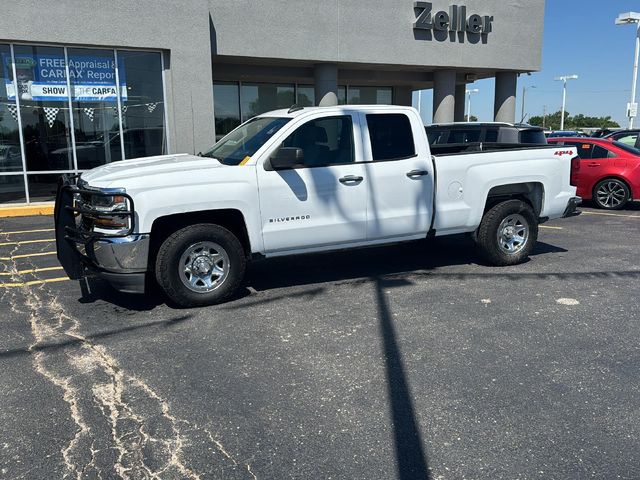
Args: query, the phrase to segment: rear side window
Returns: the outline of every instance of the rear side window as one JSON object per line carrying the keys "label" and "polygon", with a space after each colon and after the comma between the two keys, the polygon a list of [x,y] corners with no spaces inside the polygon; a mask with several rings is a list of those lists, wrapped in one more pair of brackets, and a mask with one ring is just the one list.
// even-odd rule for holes
{"label": "rear side window", "polygon": [[415,156],[415,146],[410,121],[406,115],[402,114],[368,114],[366,116],[371,144],[372,153],[374,161],[403,159]]}
{"label": "rear side window", "polygon": [[480,140],[481,129],[455,129],[451,130],[448,142],[450,144],[478,143]]}
{"label": "rear side window", "polygon": [[484,140],[485,142],[494,143],[498,142],[498,134],[499,130],[496,128],[490,128],[486,130],[485,134],[485,138]]}
{"label": "rear side window", "polygon": [[591,159],[594,145],[589,143],[577,142],[566,142],[565,144],[569,146],[576,146],[578,155],[581,159]]}
{"label": "rear side window", "polygon": [[541,145],[547,144],[547,141],[543,131],[541,130],[524,130],[520,132],[520,143],[525,144],[543,144]]}
{"label": "rear side window", "polygon": [[447,142],[448,130],[437,129],[429,128],[425,128],[430,146],[433,145],[443,144]]}
{"label": "rear side window", "polygon": [[617,156],[614,152],[612,152],[605,148],[597,145],[594,145],[591,158],[596,159],[613,158]]}

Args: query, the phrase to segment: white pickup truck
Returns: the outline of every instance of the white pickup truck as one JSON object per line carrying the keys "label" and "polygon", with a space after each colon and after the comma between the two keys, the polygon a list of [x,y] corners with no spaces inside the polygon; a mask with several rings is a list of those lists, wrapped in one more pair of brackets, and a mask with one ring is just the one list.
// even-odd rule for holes
{"label": "white pickup truck", "polygon": [[493,265],[514,265],[526,259],[537,240],[538,226],[541,221],[577,214],[576,177],[579,166],[574,148],[545,146],[536,147],[512,145],[502,150],[432,155],[422,121],[414,108],[393,106],[348,106],[278,110],[251,119],[220,140],[210,151],[200,155],[177,154],[112,163],[61,181],[56,204],[57,254],[69,277],[76,279],[93,272],[123,292],[142,292],[155,280],[170,299],[182,306],[213,304],[228,298],[242,283],[247,262],[253,259],[360,247],[464,233],[472,233],[481,253]]}

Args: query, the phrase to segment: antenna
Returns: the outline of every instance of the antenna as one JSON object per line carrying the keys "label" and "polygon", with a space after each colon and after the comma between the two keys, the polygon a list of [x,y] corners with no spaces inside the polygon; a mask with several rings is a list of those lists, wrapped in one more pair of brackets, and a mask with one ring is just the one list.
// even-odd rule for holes
{"label": "antenna", "polygon": [[294,105],[292,105],[288,111],[289,114],[303,109],[305,107],[301,106],[297,106],[295,103]]}

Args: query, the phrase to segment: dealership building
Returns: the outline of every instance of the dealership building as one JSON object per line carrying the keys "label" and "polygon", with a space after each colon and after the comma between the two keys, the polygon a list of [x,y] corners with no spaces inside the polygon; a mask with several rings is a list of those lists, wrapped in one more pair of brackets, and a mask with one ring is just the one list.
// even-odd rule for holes
{"label": "dealership building", "polygon": [[320,2],[316,0],[108,0],[23,0],[4,10],[0,18],[0,206],[52,201],[61,173],[76,173],[122,159],[171,153],[203,151],[242,122],[262,112],[294,105],[377,104],[411,105],[414,90],[433,89],[433,122],[463,121],[465,90],[476,79],[495,78],[495,120],[514,122],[518,75],[539,70],[545,0],[434,0],[427,2],[408,0],[341,0]]}

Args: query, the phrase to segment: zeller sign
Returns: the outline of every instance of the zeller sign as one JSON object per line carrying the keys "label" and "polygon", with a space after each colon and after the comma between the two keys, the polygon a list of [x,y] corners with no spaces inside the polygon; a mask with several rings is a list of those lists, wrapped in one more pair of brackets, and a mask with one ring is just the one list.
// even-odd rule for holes
{"label": "zeller sign", "polygon": [[420,11],[414,25],[414,29],[458,32],[462,33],[466,32],[486,35],[492,31],[493,16],[473,14],[467,17],[466,6],[451,5],[449,12],[443,11],[432,13],[432,2],[415,1],[414,8]]}

